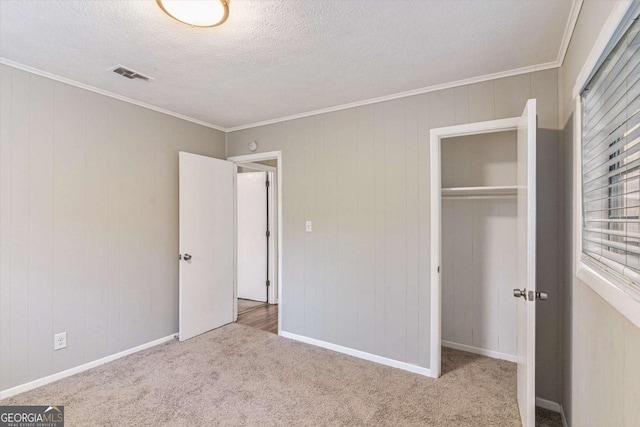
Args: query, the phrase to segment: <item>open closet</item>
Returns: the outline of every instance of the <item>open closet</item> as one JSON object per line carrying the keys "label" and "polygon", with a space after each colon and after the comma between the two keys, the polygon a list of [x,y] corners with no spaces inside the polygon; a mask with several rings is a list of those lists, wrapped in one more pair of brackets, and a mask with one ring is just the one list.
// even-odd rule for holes
{"label": "open closet", "polygon": [[529,99],[524,106],[522,116],[430,129],[431,255],[431,347],[430,374],[437,379],[441,374],[442,346],[512,361],[517,364],[517,398],[523,425],[535,426],[535,377],[536,299],[547,299],[546,293],[537,290],[536,281],[536,136],[537,132],[536,99]]}
{"label": "open closet", "polygon": [[517,131],[505,131],[445,138],[441,140],[442,251],[442,346],[516,362],[516,310],[518,301],[512,295],[517,273]]}

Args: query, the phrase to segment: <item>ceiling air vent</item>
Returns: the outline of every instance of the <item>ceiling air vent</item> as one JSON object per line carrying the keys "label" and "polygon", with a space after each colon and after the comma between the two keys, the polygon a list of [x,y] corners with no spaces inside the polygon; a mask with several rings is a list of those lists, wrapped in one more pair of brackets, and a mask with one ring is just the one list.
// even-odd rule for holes
{"label": "ceiling air vent", "polygon": [[113,72],[118,74],[129,79],[137,79],[147,81],[153,80],[153,78],[140,73],[134,70],[126,68],[120,65],[118,65],[111,69]]}

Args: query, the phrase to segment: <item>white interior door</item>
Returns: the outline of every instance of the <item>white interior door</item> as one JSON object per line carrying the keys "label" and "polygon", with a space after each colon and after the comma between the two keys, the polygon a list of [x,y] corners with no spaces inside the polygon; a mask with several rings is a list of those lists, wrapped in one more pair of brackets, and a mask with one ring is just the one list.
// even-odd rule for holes
{"label": "white interior door", "polygon": [[514,289],[514,296],[518,298],[517,312],[517,398],[523,427],[535,427],[535,359],[536,305],[536,99],[530,99],[527,103],[518,126],[517,157],[518,168],[517,223],[517,237],[518,241],[517,262],[517,289]]}
{"label": "white interior door", "polygon": [[238,231],[238,269],[237,273],[238,287],[238,298],[265,302],[267,298],[267,264],[268,260],[267,235],[267,201],[266,172],[246,172],[237,174],[237,211],[238,217],[237,221]]}
{"label": "white interior door", "polygon": [[233,285],[234,271],[234,236],[233,163],[226,161],[189,153],[179,152],[179,206],[180,252],[179,339],[182,341],[229,323],[233,321],[234,291]]}

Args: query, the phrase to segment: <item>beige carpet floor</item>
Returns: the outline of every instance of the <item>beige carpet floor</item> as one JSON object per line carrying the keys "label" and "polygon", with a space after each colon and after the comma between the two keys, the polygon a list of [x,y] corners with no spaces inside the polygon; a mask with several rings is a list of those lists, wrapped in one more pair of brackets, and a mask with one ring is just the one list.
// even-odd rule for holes
{"label": "beige carpet floor", "polygon": [[146,350],[0,402],[0,405],[34,404],[41,405],[65,405],[66,427],[79,426],[292,426],[516,426],[520,425],[515,397],[515,364],[443,348],[443,376],[436,380],[294,341],[238,324],[231,324],[182,343],[174,341]]}
{"label": "beige carpet floor", "polygon": [[265,302],[256,301],[243,299],[238,299],[238,313],[242,313],[250,310],[254,308],[262,306],[266,304]]}

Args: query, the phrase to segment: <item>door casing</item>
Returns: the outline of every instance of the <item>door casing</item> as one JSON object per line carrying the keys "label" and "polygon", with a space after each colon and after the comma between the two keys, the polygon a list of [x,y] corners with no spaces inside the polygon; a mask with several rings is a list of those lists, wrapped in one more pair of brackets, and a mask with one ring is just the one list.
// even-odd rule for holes
{"label": "door casing", "polygon": [[[431,377],[438,378],[441,374],[441,333],[442,291],[441,274],[442,228],[441,159],[441,140],[445,138],[508,131],[518,131],[518,153],[522,148],[520,140],[521,134],[526,136],[526,155],[527,164],[526,175],[521,176],[520,163],[518,167],[518,213],[521,209],[521,200],[526,200],[527,221],[525,225],[527,238],[524,257],[526,260],[527,272],[524,285],[529,293],[535,294],[535,193],[536,189],[535,174],[536,100],[531,98],[524,106],[524,116],[438,128],[430,130],[430,154],[431,186],[430,190],[431,214],[431,264],[431,310],[430,371]],[[526,321],[524,327],[526,334],[526,354],[522,355],[518,347],[518,401],[522,423],[527,427],[535,425],[535,297],[526,300]],[[524,177],[526,185],[519,183]],[[533,136],[533,147],[529,142]]]}
{"label": "door casing", "polygon": [[431,129],[430,134],[430,172],[431,184],[430,188],[431,218],[430,226],[431,236],[430,276],[431,280],[431,308],[430,373],[432,378],[439,378],[441,374],[441,303],[442,287],[440,270],[442,245],[441,196],[441,139],[446,138],[517,130],[520,117],[472,123]]}

